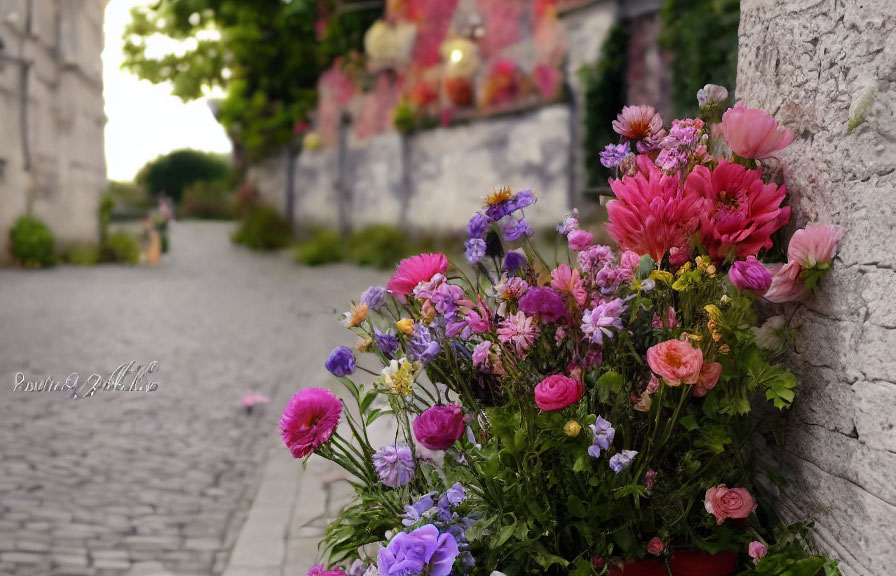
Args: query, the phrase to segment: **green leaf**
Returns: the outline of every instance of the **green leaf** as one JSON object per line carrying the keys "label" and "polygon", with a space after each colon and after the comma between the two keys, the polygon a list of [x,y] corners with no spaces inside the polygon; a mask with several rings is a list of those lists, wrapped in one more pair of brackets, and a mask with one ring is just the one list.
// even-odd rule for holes
{"label": "green leaf", "polygon": [[649,255],[645,254],[641,258],[639,262],[638,271],[638,278],[641,279],[647,278],[656,267],[656,262]]}
{"label": "green leaf", "polygon": [[679,423],[688,431],[693,431],[700,427],[699,426],[696,419],[694,415],[689,414],[684,416],[679,419]]}
{"label": "green leaf", "polygon": [[496,548],[497,548],[505,544],[513,535],[516,528],[516,520],[511,524],[507,525],[502,528],[498,534],[498,536],[494,544]]}
{"label": "green leaf", "polygon": [[587,514],[585,507],[582,502],[577,496],[573,495],[569,495],[567,502],[567,508],[570,514],[574,517],[581,518],[585,518]]}

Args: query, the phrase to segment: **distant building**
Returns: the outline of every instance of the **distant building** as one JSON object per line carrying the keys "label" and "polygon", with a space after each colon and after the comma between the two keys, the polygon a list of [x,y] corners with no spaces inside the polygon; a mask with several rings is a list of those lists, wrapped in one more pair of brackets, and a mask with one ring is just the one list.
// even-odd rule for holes
{"label": "distant building", "polygon": [[98,236],[98,201],[106,185],[103,131],[105,123],[102,76],[103,18],[106,0],[0,0],[0,157],[0,262],[8,261],[8,229],[21,214],[29,213],[45,221],[55,234],[58,243],[95,242]]}

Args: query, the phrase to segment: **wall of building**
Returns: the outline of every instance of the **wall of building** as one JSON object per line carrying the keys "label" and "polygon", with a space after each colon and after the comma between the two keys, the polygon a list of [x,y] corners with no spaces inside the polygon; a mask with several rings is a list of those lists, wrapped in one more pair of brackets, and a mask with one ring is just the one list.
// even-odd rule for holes
{"label": "wall of building", "polygon": [[891,0],[844,2],[833,0],[742,0],[741,5],[740,43],[737,98],[746,104],[768,110],[797,135],[792,145],[783,152],[784,179],[791,197],[796,227],[812,221],[840,224],[846,231],[839,255],[819,294],[794,312],[799,334],[793,361],[800,377],[801,393],[790,418],[782,466],[795,482],[780,494],[783,511],[788,518],[815,518],[817,538],[823,549],[840,557],[844,576],[893,574],[896,560],[896,418],[896,178],[896,13]]}
{"label": "wall of building", "polygon": [[[571,97],[569,102],[478,120],[464,124],[421,131],[409,137],[402,152],[402,137],[393,131],[359,141],[349,133],[343,165],[351,222],[354,227],[375,223],[399,224],[403,210],[410,226],[430,230],[456,230],[462,228],[473,211],[480,207],[481,199],[493,186],[507,185],[516,190],[530,188],[536,191],[540,207],[531,213],[535,226],[553,226],[573,205],[581,204],[580,192],[584,186],[584,162],[581,147],[584,95],[577,71],[599,59],[602,42],[618,15],[615,0],[597,0],[561,15],[567,42],[566,81]],[[296,192],[295,220],[337,226],[339,209],[337,183],[339,168],[336,145],[315,151],[303,151],[298,159],[294,180]],[[286,158],[282,154],[250,169],[247,180],[257,187],[266,201],[282,209],[286,204]],[[403,181],[402,162],[407,162],[407,182]]]}
{"label": "wall of building", "polygon": [[97,208],[99,198],[106,185],[103,134],[105,119],[103,108],[101,51],[103,47],[103,22],[104,0],[68,0],[64,2],[14,0],[0,4],[0,38],[5,46],[0,51],[0,131],[0,162],[4,166],[0,182],[0,262],[8,259],[8,230],[17,217],[29,211],[46,222],[55,234],[59,244],[96,241],[98,233]]}

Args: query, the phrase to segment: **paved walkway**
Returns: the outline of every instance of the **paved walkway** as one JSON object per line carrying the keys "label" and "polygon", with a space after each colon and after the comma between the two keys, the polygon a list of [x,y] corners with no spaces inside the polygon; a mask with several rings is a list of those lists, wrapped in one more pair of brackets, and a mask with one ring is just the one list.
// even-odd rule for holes
{"label": "paved walkway", "polygon": [[[0,270],[0,574],[26,575],[187,574],[302,574],[314,560],[314,546],[325,517],[345,492],[329,469],[314,464],[305,475],[279,442],[276,425],[283,404],[300,387],[337,385],[321,366],[326,353],[349,336],[332,316],[371,283],[385,281],[384,273],[341,266],[305,270],[282,256],[258,256],[230,245],[225,223],[177,223],[172,234],[173,254],[158,268],[113,266],[94,268],[61,267],[43,271]],[[16,373],[21,372],[27,381],[64,380],[70,373],[107,375],[119,365],[133,360],[140,364],[159,361],[155,392],[100,391],[92,398],[69,400],[67,392],[14,392]],[[263,392],[272,398],[271,405],[247,415],[239,403],[245,391]]]}

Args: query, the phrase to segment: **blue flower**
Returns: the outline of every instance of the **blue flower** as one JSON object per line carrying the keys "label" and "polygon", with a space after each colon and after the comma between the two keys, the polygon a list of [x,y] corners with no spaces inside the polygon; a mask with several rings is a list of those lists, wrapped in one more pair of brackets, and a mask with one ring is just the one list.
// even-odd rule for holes
{"label": "blue flower", "polygon": [[592,446],[588,448],[588,453],[593,457],[598,458],[603,450],[607,450],[613,442],[615,435],[615,430],[610,423],[600,416],[598,416],[594,424],[590,425],[590,429],[593,431],[594,437]]}
{"label": "blue flower", "polygon": [[409,527],[419,522],[423,517],[425,513],[435,507],[435,501],[433,497],[436,493],[432,492],[418,499],[413,505],[404,507],[405,513],[402,517],[402,525]]}
{"label": "blue flower", "polygon": [[474,238],[465,241],[465,256],[469,263],[474,265],[480,262],[486,256],[486,243],[484,239]]}
{"label": "blue flower", "polygon": [[325,367],[332,373],[337,376],[345,376],[354,373],[355,369],[355,359],[353,353],[348,347],[340,346],[333,350],[325,363]]}
{"label": "blue flower", "polygon": [[633,460],[638,453],[637,451],[628,450],[624,450],[621,452],[616,454],[610,458],[609,463],[610,468],[617,474],[626,469],[630,466]]}
{"label": "blue flower", "polygon": [[410,360],[415,361],[421,361],[425,366],[437,356],[441,350],[438,341],[436,341],[428,327],[421,325],[415,326],[413,336],[407,341],[407,355]]}
{"label": "blue flower", "polygon": [[380,481],[385,485],[392,488],[396,488],[410,483],[414,476],[415,464],[411,449],[405,445],[387,445],[372,455],[372,461]]}
{"label": "blue flower", "polygon": [[382,332],[375,327],[374,328],[374,339],[377,346],[384,355],[389,359],[393,359],[395,353],[398,349],[400,344],[395,332],[392,329],[386,332]]}
{"label": "blue flower", "polygon": [[513,220],[501,225],[501,229],[502,235],[506,241],[514,241],[526,236],[532,236],[534,232],[530,223],[524,218],[517,221]]}
{"label": "blue flower", "polygon": [[361,296],[361,302],[367,305],[370,310],[378,310],[386,304],[387,289],[379,286],[369,286]]}
{"label": "blue flower", "polygon": [[469,237],[472,239],[484,239],[488,230],[489,222],[487,217],[478,211],[469,220],[467,229]]}
{"label": "blue flower", "polygon": [[511,251],[506,254],[503,265],[503,269],[507,272],[512,274],[525,266],[527,262],[526,256],[515,251]]}
{"label": "blue flower", "polygon": [[610,143],[599,154],[600,161],[602,165],[608,168],[618,167],[629,153],[629,145],[627,142],[616,145]]}

